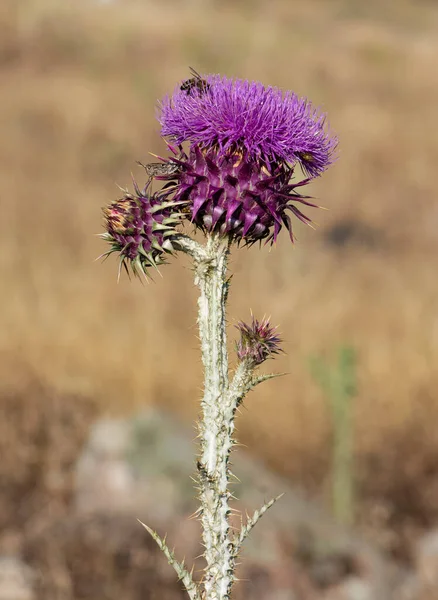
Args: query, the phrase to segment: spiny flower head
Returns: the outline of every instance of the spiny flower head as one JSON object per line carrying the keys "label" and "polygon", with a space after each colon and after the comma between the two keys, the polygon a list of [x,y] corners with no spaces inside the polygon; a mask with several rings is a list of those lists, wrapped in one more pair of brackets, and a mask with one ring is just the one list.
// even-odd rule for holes
{"label": "spiny flower head", "polygon": [[[304,223],[311,224],[311,220],[298,209],[296,203],[316,207],[298,189],[320,174],[332,163],[337,140],[326,131],[325,118],[305,99],[301,99],[291,92],[284,93],[280,90],[257,83],[211,75],[186,81],[161,103],[160,121],[163,135],[179,145],[179,149],[169,145],[175,156],[168,161],[179,166],[178,171],[166,178],[175,182],[175,200],[187,202],[186,215],[195,225],[208,232],[217,232],[248,244],[264,239],[268,242],[274,243],[282,226],[287,228],[293,241],[291,213]],[[298,163],[309,177],[301,181],[293,181],[294,169]],[[186,141],[189,147],[183,151],[182,146]]]}
{"label": "spiny flower head", "polygon": [[292,224],[289,212],[305,224],[311,224],[311,220],[295,205],[299,203],[312,207],[318,207],[309,201],[309,197],[300,193],[300,187],[306,184],[310,179],[295,183],[291,182],[292,172],[290,166],[280,163],[274,163],[260,166],[257,162],[245,159],[239,151],[230,151],[224,155],[215,149],[203,150],[197,145],[193,145],[188,155],[181,149],[178,157],[169,159],[168,164],[179,164],[178,173],[160,179],[174,179],[174,199],[185,204],[184,214],[198,227],[204,231],[228,235],[238,242],[243,241],[248,245],[263,239],[272,243],[276,241],[278,234],[284,225],[287,229],[293,242]]}
{"label": "spiny flower head", "polygon": [[124,266],[128,272],[128,265],[134,274],[146,276],[148,268],[157,266],[165,262],[165,255],[171,253],[174,249],[175,238],[176,234],[175,227],[181,220],[182,216],[178,211],[178,204],[173,201],[168,201],[166,193],[149,194],[146,187],[142,192],[135,183],[135,194],[125,193],[123,197],[111,203],[103,209],[105,233],[100,236],[111,244],[111,249],[102,256],[107,256],[115,252],[120,255],[120,267]]}
{"label": "spiny flower head", "polygon": [[238,79],[232,79],[217,75],[209,75],[202,79],[203,85],[193,85],[187,88],[187,82],[177,87],[172,96],[166,96],[161,102],[159,118],[162,135],[179,144],[186,142],[198,145],[206,149],[217,148],[223,154],[236,150],[242,152],[246,160],[255,159],[267,163],[287,163],[292,167],[298,162],[310,176],[319,175],[333,162],[337,139],[326,130],[326,116],[317,109],[305,98],[300,98],[293,92],[285,92],[275,87],[265,87],[262,83]]}
{"label": "spiny flower head", "polygon": [[271,326],[268,318],[264,318],[259,322],[253,315],[251,325],[240,321],[236,327],[240,333],[240,340],[237,342],[236,347],[238,358],[242,361],[246,360],[251,362],[254,366],[259,365],[269,358],[273,355],[282,352],[280,346],[281,340],[276,331],[277,328]]}

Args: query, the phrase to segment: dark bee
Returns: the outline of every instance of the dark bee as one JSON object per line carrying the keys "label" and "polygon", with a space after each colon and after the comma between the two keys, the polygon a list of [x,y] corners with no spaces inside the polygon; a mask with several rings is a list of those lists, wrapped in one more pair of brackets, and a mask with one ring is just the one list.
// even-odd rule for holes
{"label": "dark bee", "polygon": [[206,80],[202,78],[200,74],[191,67],[190,66],[190,70],[193,75],[193,77],[184,81],[180,87],[181,90],[186,92],[189,96],[191,94],[192,90],[197,89],[200,94],[207,92],[210,88],[209,84]]}

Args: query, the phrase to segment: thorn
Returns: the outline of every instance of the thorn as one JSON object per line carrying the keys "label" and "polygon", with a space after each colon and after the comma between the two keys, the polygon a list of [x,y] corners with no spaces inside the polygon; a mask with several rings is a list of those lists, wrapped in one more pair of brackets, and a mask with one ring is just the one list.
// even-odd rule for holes
{"label": "thorn", "polygon": [[193,513],[188,518],[188,520],[192,520],[199,517],[202,513],[203,511],[202,507],[200,507]]}

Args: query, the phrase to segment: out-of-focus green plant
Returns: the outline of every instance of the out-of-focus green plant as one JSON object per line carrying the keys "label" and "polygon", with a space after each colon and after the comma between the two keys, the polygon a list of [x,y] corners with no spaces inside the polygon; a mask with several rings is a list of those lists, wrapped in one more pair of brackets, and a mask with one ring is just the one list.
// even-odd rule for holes
{"label": "out-of-focus green plant", "polygon": [[332,509],[335,517],[340,523],[349,524],[354,520],[354,469],[353,444],[354,434],[352,418],[353,414],[353,400],[357,394],[356,355],[354,348],[347,346],[341,346],[338,351],[337,364],[331,365],[319,356],[312,357],[310,361],[311,374],[314,379],[322,388],[328,400],[332,424],[333,448],[331,477],[332,481]]}

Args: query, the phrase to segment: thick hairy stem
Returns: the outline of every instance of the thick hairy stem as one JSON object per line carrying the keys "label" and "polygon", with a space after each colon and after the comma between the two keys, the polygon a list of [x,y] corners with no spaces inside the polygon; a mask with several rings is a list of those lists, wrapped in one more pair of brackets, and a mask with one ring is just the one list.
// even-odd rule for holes
{"label": "thick hairy stem", "polygon": [[234,419],[235,408],[229,396],[228,363],[226,340],[226,322],[225,309],[228,287],[226,275],[229,250],[229,241],[211,234],[205,247],[205,257],[199,260],[195,259],[196,283],[200,290],[198,320],[204,369],[204,396],[202,402],[202,414],[199,426],[201,452],[198,462],[198,469],[200,486],[201,518],[206,564],[204,579],[205,600],[223,600],[229,597],[230,589],[234,579],[232,544],[230,537],[229,516],[230,512],[229,501],[231,495],[228,488],[229,479],[228,460],[233,443]]}
{"label": "thick hairy stem", "polygon": [[202,261],[207,259],[206,248],[188,236],[183,234],[180,234],[173,239],[175,247],[193,258],[196,264]]}
{"label": "thick hairy stem", "polygon": [[230,511],[229,470],[228,466],[230,453],[233,446],[234,423],[236,411],[246,395],[252,388],[275,375],[254,376],[255,364],[250,360],[240,360],[231,382],[229,380],[226,335],[226,304],[228,292],[227,266],[230,241],[218,235],[210,235],[204,247],[187,236],[181,235],[174,241],[176,247],[193,258],[195,270],[195,282],[200,291],[198,320],[204,373],[204,395],[201,406],[202,412],[199,424],[200,454],[197,464],[200,493],[200,515],[206,565],[202,585],[202,600],[228,600],[235,577],[235,563],[243,540],[261,516],[274,502],[269,503],[254,513],[237,536],[230,531],[229,519]]}

